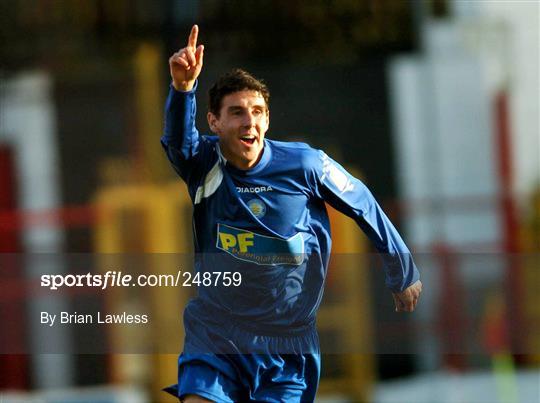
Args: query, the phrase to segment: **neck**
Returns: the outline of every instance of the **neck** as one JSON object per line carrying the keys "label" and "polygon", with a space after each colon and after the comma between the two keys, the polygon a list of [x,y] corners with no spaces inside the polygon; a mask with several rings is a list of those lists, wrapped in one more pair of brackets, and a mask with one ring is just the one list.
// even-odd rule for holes
{"label": "neck", "polygon": [[226,149],[220,148],[222,155],[226,159],[228,164],[230,164],[236,168],[242,170],[248,170],[256,166],[261,159],[264,151],[264,148],[259,151],[257,158],[251,160],[243,158],[230,152]]}

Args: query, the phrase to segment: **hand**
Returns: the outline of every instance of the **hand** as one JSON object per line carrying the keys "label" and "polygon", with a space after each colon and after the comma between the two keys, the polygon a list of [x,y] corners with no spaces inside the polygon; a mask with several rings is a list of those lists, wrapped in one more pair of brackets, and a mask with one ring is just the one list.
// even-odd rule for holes
{"label": "hand", "polygon": [[422,284],[419,280],[412,285],[403,291],[398,293],[393,293],[393,296],[395,304],[395,308],[396,312],[412,312],[415,308],[419,297],[422,290]]}
{"label": "hand", "polygon": [[193,87],[195,82],[201,71],[203,63],[203,58],[204,46],[202,45],[197,46],[198,26],[194,25],[191,30],[188,41],[187,46],[172,55],[169,59],[170,72],[172,79],[172,83],[175,89],[181,91],[190,91]]}

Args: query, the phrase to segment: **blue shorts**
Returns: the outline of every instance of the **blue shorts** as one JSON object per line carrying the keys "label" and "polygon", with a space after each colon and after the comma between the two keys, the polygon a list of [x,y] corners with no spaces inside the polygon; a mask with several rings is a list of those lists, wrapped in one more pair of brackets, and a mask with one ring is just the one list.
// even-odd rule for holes
{"label": "blue shorts", "polygon": [[320,375],[320,355],[317,332],[311,327],[295,334],[281,335],[260,335],[231,321],[220,321],[219,325],[208,318],[192,315],[186,310],[184,317],[186,332],[184,351],[180,356],[178,362],[178,384],[164,390],[178,397],[182,397],[188,394],[195,394],[216,402],[246,402],[250,401],[267,402],[314,402]]}
{"label": "blue shorts", "polygon": [[[182,397],[188,394],[194,394],[216,402],[314,402],[319,379],[320,367],[319,355],[217,355],[189,356],[182,353],[179,358],[178,385],[166,390],[178,397]],[[227,373],[223,372],[223,367],[227,367]]]}

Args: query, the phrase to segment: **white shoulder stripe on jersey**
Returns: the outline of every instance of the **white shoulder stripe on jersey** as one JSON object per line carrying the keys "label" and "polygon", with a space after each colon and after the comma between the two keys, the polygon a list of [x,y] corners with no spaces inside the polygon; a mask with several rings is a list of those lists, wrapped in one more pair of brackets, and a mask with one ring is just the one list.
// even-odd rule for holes
{"label": "white shoulder stripe on jersey", "polygon": [[221,183],[223,179],[223,174],[220,166],[220,162],[218,160],[216,163],[208,173],[205,178],[203,185],[198,187],[196,193],[195,200],[194,204],[198,204],[203,198],[207,198],[213,194],[217,190]]}
{"label": "white shoulder stripe on jersey", "polygon": [[216,149],[218,156],[219,161],[225,165],[228,161],[227,160],[223,155],[220,148],[219,143],[220,142],[216,143]]}

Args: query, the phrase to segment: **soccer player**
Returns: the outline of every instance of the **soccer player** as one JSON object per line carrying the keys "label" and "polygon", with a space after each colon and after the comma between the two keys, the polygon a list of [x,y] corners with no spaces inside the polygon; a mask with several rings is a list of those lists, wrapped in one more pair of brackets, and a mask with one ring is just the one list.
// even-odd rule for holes
{"label": "soccer player", "polygon": [[[195,249],[195,271],[211,282],[199,287],[197,297],[189,302],[184,312],[185,337],[184,350],[178,361],[178,385],[166,389],[185,402],[217,401],[222,402],[246,401],[287,402],[314,401],[319,380],[320,354],[314,318],[321,300],[331,246],[330,229],[325,202],[355,220],[380,252],[385,264],[386,285],[392,292],[397,312],[413,312],[421,291],[418,271],[406,246],[365,185],[323,152],[302,143],[272,141],[264,138],[269,126],[269,92],[265,84],[239,68],[222,76],[209,91],[208,125],[215,136],[201,136],[195,126],[197,79],[203,66],[204,48],[197,44],[198,28],[195,24],[192,29],[186,47],[173,54],[169,60],[172,83],[166,103],[165,128],[161,142],[170,161],[178,174],[186,183],[194,207],[193,226]],[[236,275],[242,284],[231,284],[231,277]]]}

